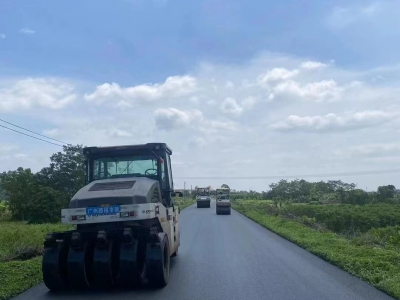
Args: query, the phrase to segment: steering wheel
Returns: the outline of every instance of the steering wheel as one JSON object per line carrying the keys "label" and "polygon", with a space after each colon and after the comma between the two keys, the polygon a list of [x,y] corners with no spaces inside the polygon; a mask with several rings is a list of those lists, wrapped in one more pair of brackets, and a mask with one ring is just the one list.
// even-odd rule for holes
{"label": "steering wheel", "polygon": [[[157,169],[148,169],[145,171],[145,175],[157,175]],[[153,174],[152,174],[147,171],[153,171]]]}

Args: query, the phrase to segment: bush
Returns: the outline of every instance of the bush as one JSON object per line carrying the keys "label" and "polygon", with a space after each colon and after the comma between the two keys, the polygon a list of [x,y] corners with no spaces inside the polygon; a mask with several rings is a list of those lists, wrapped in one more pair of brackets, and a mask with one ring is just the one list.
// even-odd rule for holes
{"label": "bush", "polygon": [[43,223],[53,223],[60,222],[60,213],[63,206],[63,200],[62,202],[63,195],[59,192],[51,188],[47,187],[39,187],[38,191],[32,198],[28,206],[31,208],[29,215],[29,223],[34,223],[38,224]]}

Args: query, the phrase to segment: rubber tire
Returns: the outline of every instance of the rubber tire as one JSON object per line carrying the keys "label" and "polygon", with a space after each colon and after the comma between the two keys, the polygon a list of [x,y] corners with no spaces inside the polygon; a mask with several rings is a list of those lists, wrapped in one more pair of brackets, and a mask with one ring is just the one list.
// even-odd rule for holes
{"label": "rubber tire", "polygon": [[53,248],[48,248],[44,249],[42,261],[42,275],[43,281],[45,285],[49,290],[54,291],[59,291],[64,290],[68,287],[67,270],[67,262],[69,247],[67,243],[64,240],[61,245],[59,244]]}
{"label": "rubber tire", "polygon": [[150,251],[148,246],[147,252],[151,251],[151,255],[154,257],[150,261],[147,258],[146,268],[146,272],[148,281],[151,287],[160,288],[164,287],[168,284],[169,280],[170,272],[170,257],[168,236],[164,235],[160,241],[159,248],[152,248],[150,245]]}

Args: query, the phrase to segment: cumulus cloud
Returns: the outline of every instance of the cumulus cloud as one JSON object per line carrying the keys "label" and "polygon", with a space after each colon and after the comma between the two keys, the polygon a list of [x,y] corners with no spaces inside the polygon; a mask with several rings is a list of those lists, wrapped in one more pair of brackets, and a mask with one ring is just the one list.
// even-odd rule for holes
{"label": "cumulus cloud", "polygon": [[[301,78],[302,73],[299,69],[290,70],[283,68],[276,68],[258,76],[258,84],[267,91],[268,97],[270,100],[278,98],[282,98],[291,99],[295,98],[318,102],[327,101],[335,101],[340,99],[344,87],[339,86],[335,80],[329,79],[308,82],[304,79],[308,77]],[[312,62],[308,61],[301,64],[301,68],[310,70],[314,70],[325,66],[324,64],[317,62]],[[293,80],[296,76],[299,80]]]}
{"label": "cumulus cloud", "polygon": [[36,33],[36,31],[28,28],[23,28],[18,31],[21,33],[27,35],[31,35]]}
{"label": "cumulus cloud", "polygon": [[[378,145],[398,139],[400,124],[398,119],[400,86],[398,82],[398,69],[382,67],[363,71],[344,69],[337,64],[320,62],[313,60],[274,55],[263,55],[262,57],[235,65],[201,64],[187,75],[169,77],[157,83],[142,83],[125,87],[118,83],[94,84],[97,88],[93,90],[84,90],[80,94],[75,87],[62,81],[52,81],[33,78],[30,85],[0,80],[0,113],[9,115],[8,120],[16,120],[23,115],[25,123],[15,122],[25,127],[73,144],[77,143],[93,146],[117,145],[135,143],[146,143],[150,141],[166,141],[171,148],[180,152],[178,159],[175,151],[172,159],[183,163],[196,162],[196,171],[184,167],[174,172],[174,176],[226,176],[228,170],[230,175],[255,176],[281,174],[297,174],[339,172],[365,170],[366,160],[372,158],[368,166],[378,169],[392,168],[395,146],[375,147],[366,148],[363,155],[347,155],[362,150],[366,142]],[[36,159],[28,162],[15,158],[3,160],[1,165],[4,170],[12,166],[33,167],[36,171],[48,163],[48,157],[55,152],[54,146],[27,138],[26,142],[20,138],[21,149],[29,149],[29,156]],[[234,181],[227,183],[237,188],[248,188],[247,182]],[[253,188],[265,189],[268,182],[252,182]],[[3,140],[11,140],[16,133],[2,131]],[[59,101],[72,95],[73,99],[87,101]],[[369,154],[383,149],[381,157]],[[50,113],[42,113],[43,108],[53,108]],[[176,186],[182,186],[184,182],[177,179]],[[206,184],[219,185],[226,182],[211,182]],[[378,75],[385,79],[374,82]],[[375,178],[369,182],[372,186],[376,184]],[[32,145],[38,145],[35,153],[32,149]],[[247,162],[258,157],[252,165]],[[335,154],[333,149],[343,149]],[[37,99],[49,99],[40,103]],[[186,181],[188,185],[198,183]],[[118,110],[109,110],[113,106]],[[230,169],[225,168],[231,162]]]}
{"label": "cumulus cloud", "polygon": [[9,144],[0,144],[0,161],[6,161],[15,159],[19,160],[23,160],[28,157],[28,155],[20,152],[20,147],[15,145]]}
{"label": "cumulus cloud", "polygon": [[293,70],[291,71],[284,68],[272,68],[274,69],[268,71],[265,73],[258,76],[258,82],[262,85],[268,87],[273,83],[284,81],[292,78],[295,77],[299,74],[299,70]]}
{"label": "cumulus cloud", "polygon": [[322,68],[327,66],[328,65],[320,62],[310,61],[306,61],[308,62],[303,62],[300,66],[300,68],[307,69],[317,69]]}
{"label": "cumulus cloud", "polygon": [[290,131],[313,131],[317,132],[332,131],[350,130],[370,127],[382,124],[391,121],[399,115],[398,113],[379,111],[361,111],[363,112],[350,113],[340,116],[333,113],[327,114],[323,116],[307,116],[303,117],[295,115],[291,115],[284,121],[273,124],[272,127],[277,130]]}
{"label": "cumulus cloud", "polygon": [[235,115],[239,115],[243,112],[243,108],[239,106],[234,98],[228,97],[222,102],[221,107],[222,112],[226,114]]}
{"label": "cumulus cloud", "polygon": [[8,81],[0,83],[0,112],[9,112],[17,110],[27,110],[36,107],[48,108],[54,110],[63,108],[75,100],[77,96],[74,92],[74,87],[68,83],[56,79],[36,78],[27,78],[22,80],[12,81],[13,82]]}
{"label": "cumulus cloud", "polygon": [[159,129],[170,130],[188,127],[194,122],[199,122],[203,119],[203,115],[201,111],[197,110],[193,110],[185,111],[174,108],[160,108],[155,111],[154,114],[156,125]]}
{"label": "cumulus cloud", "polygon": [[85,95],[85,100],[100,103],[109,100],[116,102],[121,106],[125,107],[130,105],[130,102],[138,100],[139,101],[152,101],[167,98],[175,98],[189,95],[195,91],[197,84],[196,78],[187,75],[183,76],[172,76],[167,78],[163,84],[143,84],[125,88],[116,83],[106,83],[99,85],[93,93]]}

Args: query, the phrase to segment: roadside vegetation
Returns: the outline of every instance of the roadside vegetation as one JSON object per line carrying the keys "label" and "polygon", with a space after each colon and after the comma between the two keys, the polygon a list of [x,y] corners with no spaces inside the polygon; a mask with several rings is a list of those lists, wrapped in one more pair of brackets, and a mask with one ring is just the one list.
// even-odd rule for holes
{"label": "roadside vegetation", "polygon": [[[270,191],[264,194],[260,193],[254,198],[234,199],[232,205],[234,209],[263,226],[348,272],[366,281],[397,299],[400,299],[400,206],[398,190],[392,185],[379,187],[376,191],[368,193],[362,190],[358,190],[354,184],[348,184],[337,181],[312,183],[304,181],[282,182],[272,185]],[[273,200],[262,200],[268,196]]]}
{"label": "roadside vegetation", "polygon": [[181,210],[182,210],[187,207],[195,203],[196,201],[190,198],[176,198],[175,200],[176,206],[177,204],[180,209]]}

